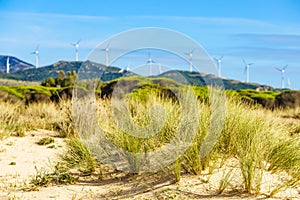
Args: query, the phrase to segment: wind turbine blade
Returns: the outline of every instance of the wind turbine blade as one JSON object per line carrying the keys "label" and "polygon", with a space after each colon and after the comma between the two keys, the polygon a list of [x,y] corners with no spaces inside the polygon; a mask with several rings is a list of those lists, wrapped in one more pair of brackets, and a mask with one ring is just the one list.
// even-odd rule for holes
{"label": "wind turbine blade", "polygon": [[275,68],[275,69],[281,72],[282,70],[276,67]]}
{"label": "wind turbine blade", "polygon": [[36,48],[36,51],[40,50],[39,49],[39,43]]}
{"label": "wind turbine blade", "polygon": [[255,63],[250,63],[247,65],[253,65]]}
{"label": "wind turbine blade", "polygon": [[247,65],[246,61],[243,59],[242,60],[245,65]]}
{"label": "wind turbine blade", "polygon": [[75,43],[78,44],[81,42],[81,39],[80,39]]}
{"label": "wind turbine blade", "polygon": [[106,47],[106,49],[109,49],[110,45],[111,42],[109,41]]}
{"label": "wind turbine blade", "polygon": [[190,53],[192,53],[196,50],[195,49],[194,47]]}
{"label": "wind turbine blade", "polygon": [[284,71],[288,66],[289,65],[285,65],[283,68]]}
{"label": "wind turbine blade", "polygon": [[152,58],[151,60],[151,54],[152,53],[148,52],[148,62],[151,62]]}
{"label": "wind turbine blade", "polygon": [[222,56],[218,59],[221,60],[222,60],[224,56]]}
{"label": "wind turbine blade", "polygon": [[151,63],[151,58],[149,52],[148,54],[148,60],[146,61],[146,65],[147,64]]}

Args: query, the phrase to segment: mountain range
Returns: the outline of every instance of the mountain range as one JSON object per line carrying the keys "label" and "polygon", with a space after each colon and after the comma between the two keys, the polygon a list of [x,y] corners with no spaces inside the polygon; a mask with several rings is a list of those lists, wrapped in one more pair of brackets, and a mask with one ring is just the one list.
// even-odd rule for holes
{"label": "mountain range", "polygon": [[1,55],[0,56],[0,71],[2,72],[6,72],[7,60],[9,56],[10,72],[13,73],[33,68],[35,67],[31,64],[23,61],[13,56]]}
{"label": "mountain range", "polygon": [[[26,81],[30,81],[41,82],[48,78],[52,77],[57,78],[61,70],[66,74],[75,70],[79,75],[81,79],[88,78],[99,78],[103,81],[109,81],[124,76],[137,76],[132,72],[126,71],[116,67],[107,67],[101,64],[89,61],[60,61],[50,65],[36,69],[34,66],[19,59],[15,57],[10,56],[10,66],[11,70],[9,74],[5,74],[6,68],[6,62],[7,56],[0,56],[0,78],[19,80]],[[170,78],[178,82],[185,83],[193,85],[201,86],[206,85],[217,83],[218,86],[220,82],[224,87],[226,89],[230,89],[234,90],[243,89],[271,90],[276,90],[269,86],[252,83],[247,83],[234,80],[226,79],[221,79],[213,75],[195,72],[182,71],[178,70],[174,70],[163,73],[155,77],[163,77]],[[86,73],[78,73],[82,70]],[[98,75],[101,74],[101,77]]]}

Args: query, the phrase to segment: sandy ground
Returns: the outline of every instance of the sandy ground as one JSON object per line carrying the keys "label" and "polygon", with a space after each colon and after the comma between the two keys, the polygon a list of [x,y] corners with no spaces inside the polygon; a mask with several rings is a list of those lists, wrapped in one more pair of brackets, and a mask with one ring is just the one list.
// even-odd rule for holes
{"label": "sandy ground", "polygon": [[[162,174],[156,175],[151,174],[143,176],[125,176],[121,173],[112,172],[104,178],[98,175],[82,177],[81,175],[75,185],[53,185],[46,187],[39,188],[38,191],[24,191],[24,186],[37,171],[45,170],[50,172],[58,159],[57,154],[64,152],[64,143],[63,139],[55,137],[56,133],[42,130],[27,133],[25,137],[10,137],[4,140],[0,141],[0,199],[55,199],[59,200],[72,199],[156,199],[266,199],[265,195],[257,196],[253,196],[242,193],[239,187],[234,185],[240,185],[241,181],[240,173],[237,168],[232,177],[232,184],[224,194],[217,194],[217,186],[222,177],[224,169],[220,169],[214,172],[211,176],[205,175],[193,176],[183,175],[179,183],[172,183],[172,178]],[[274,199],[300,199],[300,188],[294,188],[278,193]],[[269,173],[265,173],[262,181],[264,190],[267,193],[273,183],[282,178]],[[35,144],[38,140],[44,137],[53,137],[55,148],[48,148],[49,145],[43,146]],[[14,166],[12,162],[16,162]]]}

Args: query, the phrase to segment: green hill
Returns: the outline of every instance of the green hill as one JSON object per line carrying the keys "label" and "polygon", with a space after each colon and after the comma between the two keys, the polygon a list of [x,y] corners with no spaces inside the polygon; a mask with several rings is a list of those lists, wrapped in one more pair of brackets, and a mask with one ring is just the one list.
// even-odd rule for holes
{"label": "green hill", "polygon": [[[117,95],[128,94],[133,95],[138,98],[146,99],[149,94],[154,92],[168,98],[177,99],[177,93],[181,87],[185,87],[185,85],[166,77],[154,77],[150,78],[138,76],[132,76],[130,77],[124,77],[116,78],[110,81],[103,82],[99,79],[91,82],[97,83],[96,94],[100,97],[110,98],[113,94]],[[24,101],[26,104],[34,102],[47,101],[58,101],[62,98],[72,98],[73,94],[73,87],[77,88],[77,94],[85,95],[85,94],[89,87],[89,81],[84,80],[75,86],[73,84],[65,84],[57,83],[61,86],[54,87],[50,85],[52,87],[36,85],[30,86],[29,85],[23,86],[18,85],[12,86],[0,86],[0,100],[15,102],[19,100]],[[247,102],[258,104],[264,106],[262,107],[273,109],[277,107],[284,107],[295,108],[300,107],[300,91],[285,91],[281,92],[271,91],[259,91],[251,89],[242,89],[240,90],[226,90],[227,95],[236,97]],[[207,100],[208,98],[208,86],[200,86],[194,85],[192,87],[198,99]],[[74,75],[71,74],[67,77],[53,79],[64,83],[67,79],[66,83],[71,83],[76,74]],[[198,84],[203,83],[200,81],[211,81],[210,79],[204,76],[197,77]],[[183,75],[178,72],[171,72],[176,74],[178,76],[171,76],[174,78],[181,78],[181,81],[186,80]],[[89,75],[93,73],[93,71],[88,71]]]}
{"label": "green hill", "polygon": [[220,78],[216,76],[208,74],[201,73],[195,72],[181,71],[176,70],[172,71],[168,71],[158,76],[160,77],[164,77],[172,79],[180,83],[193,85],[197,86],[216,85],[222,87],[227,90],[234,90],[251,89],[256,90],[256,89],[264,91],[271,91],[275,90],[275,89],[269,86],[252,83],[247,83],[234,80]]}
{"label": "green hill", "polygon": [[113,67],[107,67],[101,64],[96,63],[88,61],[82,62],[74,62],[60,61],[48,66],[42,67],[37,69],[33,68],[16,72],[14,73],[7,74],[3,72],[0,72],[0,78],[11,79],[16,80],[41,82],[51,77],[55,78],[59,77],[59,72],[62,71],[66,74],[75,70],[78,74],[79,69],[81,72],[81,76],[78,78],[99,78],[103,81],[109,81],[123,76],[123,73],[121,73],[119,68]]}
{"label": "green hill", "polygon": [[[137,75],[133,73],[125,70],[126,74],[125,72],[119,68],[115,67],[107,67],[101,64],[89,61],[77,62],[59,61],[59,62],[43,67],[37,69],[31,68],[24,70],[20,70],[13,73],[7,74],[4,72],[0,71],[0,78],[5,79],[10,79],[23,81],[38,82],[42,82],[51,77],[54,78],[60,77],[59,76],[60,71],[63,71],[66,75],[74,70],[78,74],[80,79],[84,79],[97,78],[104,82],[113,80],[121,77],[125,75],[130,76]],[[197,86],[214,85],[222,86],[227,90],[235,90],[250,89],[264,91],[274,91],[275,89],[269,86],[252,83],[247,83],[239,81],[227,79],[221,79],[213,75],[195,72],[181,71],[177,70],[173,70],[154,77],[161,77],[173,79],[177,82],[184,84],[188,84]]]}

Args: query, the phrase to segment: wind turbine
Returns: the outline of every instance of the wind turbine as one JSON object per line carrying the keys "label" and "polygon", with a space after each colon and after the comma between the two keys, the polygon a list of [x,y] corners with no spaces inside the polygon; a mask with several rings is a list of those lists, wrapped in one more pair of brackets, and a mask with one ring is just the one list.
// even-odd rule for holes
{"label": "wind turbine", "polygon": [[126,70],[127,72],[130,71],[130,64],[128,64]]}
{"label": "wind turbine", "polygon": [[160,62],[158,65],[159,70],[159,74],[162,74],[162,70]]}
{"label": "wind turbine", "polygon": [[224,56],[219,57],[221,58],[214,58],[217,62],[218,72],[218,76],[220,79],[221,75],[221,62]]}
{"label": "wind turbine", "polygon": [[71,45],[75,47],[75,54],[76,52],[75,57],[76,58],[75,61],[78,61],[78,52],[79,44],[81,40],[82,39],[79,40],[75,43],[71,43]]}
{"label": "wind turbine", "polygon": [[119,70],[119,73],[124,73],[125,71],[128,72],[130,71],[130,64],[128,62],[126,69],[124,69],[124,68]]}
{"label": "wind turbine", "polygon": [[39,49],[39,45],[37,45],[36,50],[30,54],[35,54],[35,68],[38,68],[38,63],[39,55],[39,51],[38,51]]}
{"label": "wind turbine", "polygon": [[10,59],[8,55],[6,65],[6,72],[8,75],[10,70],[10,66],[9,59]]}
{"label": "wind turbine", "polygon": [[246,63],[247,62],[243,59],[242,58],[244,65],[245,63],[245,68],[246,78],[246,83],[250,82],[249,81],[249,66],[255,64],[253,63]]}
{"label": "wind turbine", "polygon": [[189,71],[192,72],[193,63],[192,62],[193,53],[195,49],[196,48],[192,49],[192,51],[184,53],[188,56],[189,56],[189,60],[190,66],[189,67]]}
{"label": "wind turbine", "polygon": [[148,71],[150,71],[149,74],[151,77],[152,75],[152,64],[156,62],[152,60],[151,55],[152,54],[148,53],[148,57],[147,64],[149,64],[149,66],[150,70]]}
{"label": "wind turbine", "polygon": [[108,68],[109,62],[109,51],[110,41],[107,46],[106,47],[106,48],[100,50],[105,51],[105,64]]}
{"label": "wind turbine", "polygon": [[289,77],[288,80],[288,88],[291,89],[291,83]]}
{"label": "wind turbine", "polygon": [[286,69],[288,65],[285,65],[284,67],[280,69],[281,68],[274,68],[277,70],[281,72],[281,88],[284,88],[284,77],[285,69]]}

